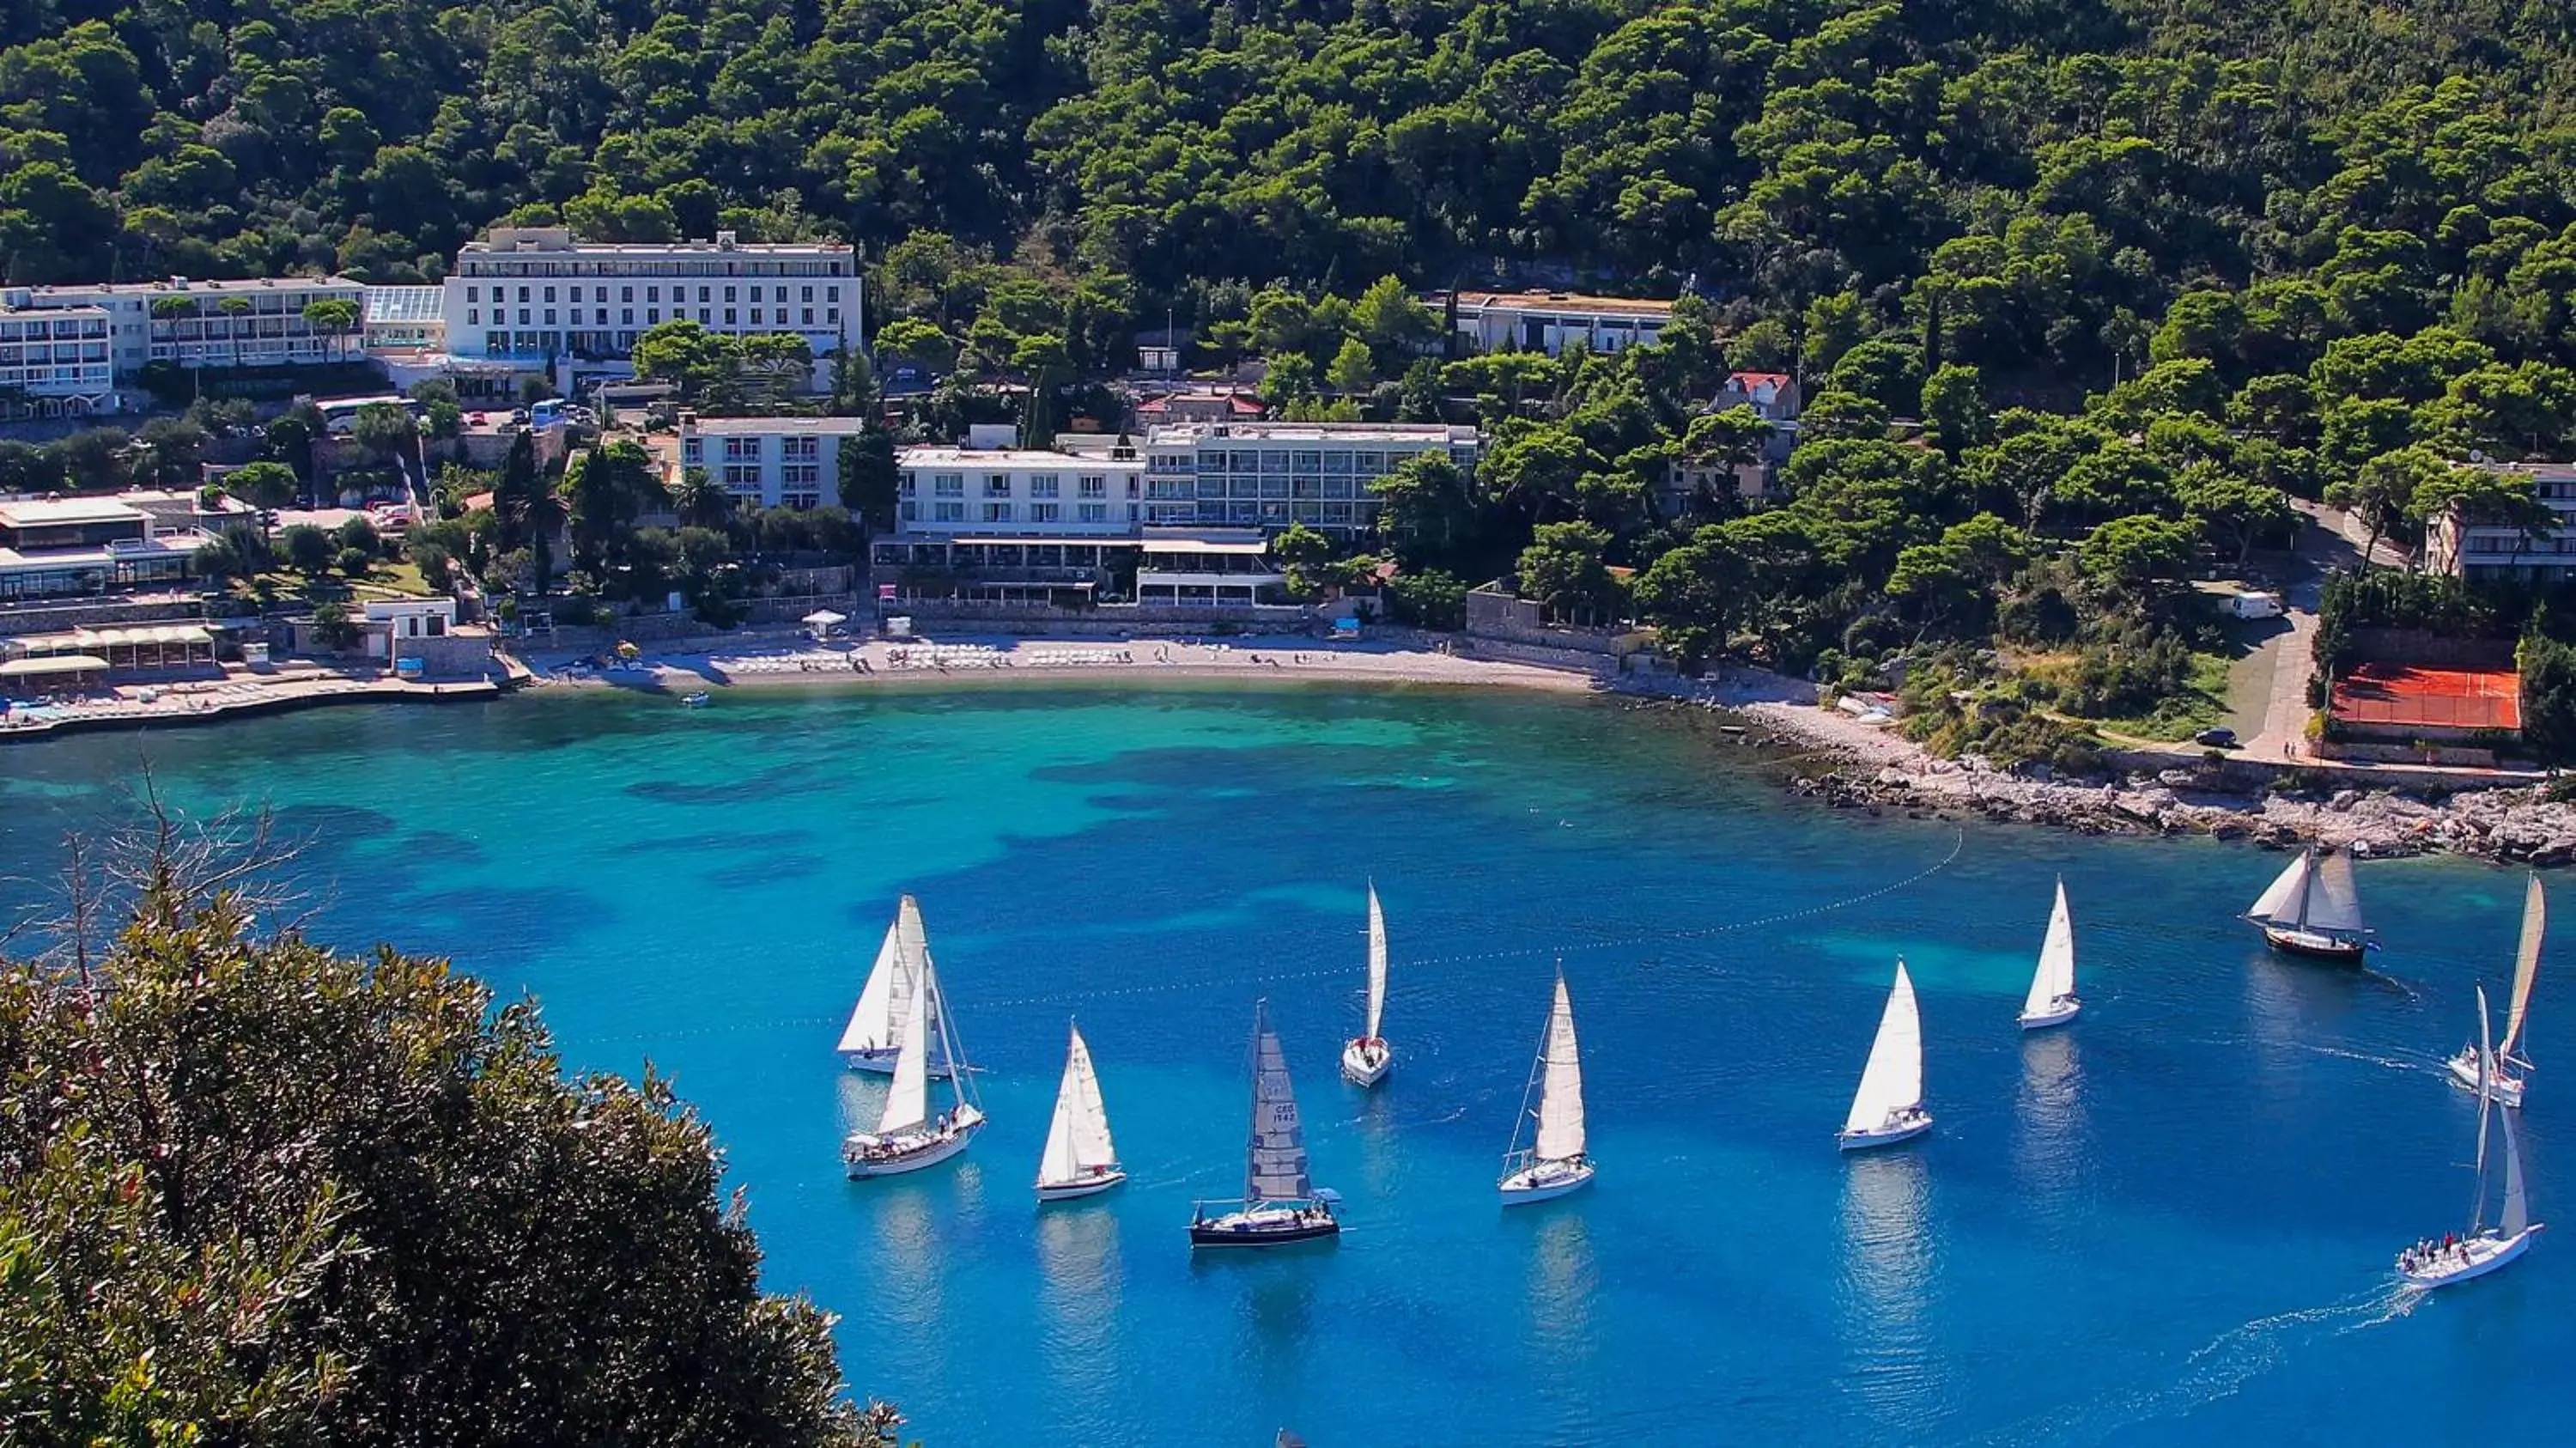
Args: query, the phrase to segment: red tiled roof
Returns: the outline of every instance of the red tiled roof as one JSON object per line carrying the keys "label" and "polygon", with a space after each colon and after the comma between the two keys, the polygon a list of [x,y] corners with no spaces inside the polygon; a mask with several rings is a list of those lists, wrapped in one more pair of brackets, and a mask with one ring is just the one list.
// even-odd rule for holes
{"label": "red tiled roof", "polygon": [[1234,412],[1250,415],[1259,415],[1265,410],[1264,406],[1259,400],[1238,395],[1233,395],[1228,399]]}
{"label": "red tiled roof", "polygon": [[1748,390],[1756,386],[1767,385],[1778,387],[1787,387],[1793,379],[1787,374],[1745,371],[1731,374],[1729,381]]}
{"label": "red tiled roof", "polygon": [[2338,720],[2357,725],[2396,728],[2419,726],[2466,730],[2519,730],[2519,674],[2511,670],[2463,670],[2376,663],[2358,665],[2333,685],[2332,714]]}

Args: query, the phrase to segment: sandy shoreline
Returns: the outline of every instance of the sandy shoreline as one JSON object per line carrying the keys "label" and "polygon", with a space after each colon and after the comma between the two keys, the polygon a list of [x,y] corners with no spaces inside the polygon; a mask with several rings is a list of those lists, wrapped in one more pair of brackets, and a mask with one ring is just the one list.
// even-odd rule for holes
{"label": "sandy shoreline", "polygon": [[686,644],[648,649],[630,662],[594,669],[572,654],[537,652],[525,657],[538,686],[643,688],[682,695],[742,688],[938,684],[1215,681],[1228,682],[1345,682],[1511,688],[1583,693],[1607,686],[1602,675],[1381,642],[1322,644],[1308,638],[1250,638],[1224,641],[1035,639],[995,636],[956,636],[933,643],[903,644],[881,640],[823,645],[778,639],[759,646]]}

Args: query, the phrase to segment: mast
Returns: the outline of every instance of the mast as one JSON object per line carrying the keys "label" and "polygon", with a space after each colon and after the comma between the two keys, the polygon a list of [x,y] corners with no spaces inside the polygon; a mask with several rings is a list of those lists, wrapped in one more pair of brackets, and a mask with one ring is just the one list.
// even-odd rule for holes
{"label": "mast", "polygon": [[2505,1169],[2505,1193],[2499,1230],[2508,1239],[2522,1234],[2530,1226],[2526,1189],[2519,1152],[2515,1112],[2505,1112],[2501,1114],[2504,1129]]}
{"label": "mast", "polygon": [[2309,924],[2310,907],[2317,883],[2317,848],[2311,843],[2303,848],[2303,860],[2306,867],[2303,873],[2302,886],[2298,893],[2298,909],[2294,928],[2304,931]]}
{"label": "mast", "polygon": [[1078,1029],[1072,1029],[1067,1061],[1055,1103],[1039,1169],[1038,1182],[1042,1186],[1070,1181],[1075,1177],[1078,1165],[1073,1145],[1072,1104],[1076,1092],[1075,1057],[1082,1047]]}
{"label": "mast", "polygon": [[2545,894],[2535,871],[2528,877],[2526,895],[2516,959],[2516,968],[2505,1031],[2498,1048],[2499,1060],[2513,1060],[2527,1069],[2530,1063],[2515,1056],[2526,1019],[2530,996],[2534,984],[2546,926]]}
{"label": "mast", "polygon": [[876,1135],[888,1136],[918,1128],[926,1120],[928,1103],[924,1012],[914,1011],[907,1017],[891,1083]]}
{"label": "mast", "polygon": [[1086,1168],[1103,1167],[1115,1162],[1116,1157],[1104,1101],[1091,1054],[1077,1027],[1071,1030],[1067,1075],[1067,1083],[1072,1093],[1072,1156],[1077,1165]]}
{"label": "mast", "polygon": [[1585,1154],[1586,1128],[1579,1055],[1569,994],[1560,968],[1556,981],[1554,999],[1541,1051],[1542,1088],[1532,1156],[1541,1161],[1567,1161]]}
{"label": "mast", "polygon": [[1372,881],[1368,888],[1369,981],[1365,1037],[1374,1041],[1379,1037],[1386,988],[1388,963],[1386,930],[1380,903]]}
{"label": "mast", "polygon": [[925,1030],[925,1055],[929,1039],[937,1040],[954,1102],[960,1108],[977,1104],[970,1071],[957,1038],[933,968],[925,952],[920,965],[920,1009],[914,1013],[917,1018],[926,1015],[935,1026],[935,1035]]}

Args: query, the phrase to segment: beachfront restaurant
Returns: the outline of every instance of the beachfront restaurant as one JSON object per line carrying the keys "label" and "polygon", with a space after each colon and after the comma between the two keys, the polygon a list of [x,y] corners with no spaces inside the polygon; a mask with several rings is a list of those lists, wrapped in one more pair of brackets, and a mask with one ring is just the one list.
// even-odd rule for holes
{"label": "beachfront restaurant", "polygon": [[1183,606],[1251,605],[1281,602],[1285,577],[1267,557],[1268,540],[1261,528],[1199,528],[1166,530],[1148,529],[1141,542],[1142,557],[1137,575],[1136,597],[1139,604]]}
{"label": "beachfront restaurant", "polygon": [[876,542],[871,555],[879,578],[891,576],[902,599],[1027,604],[1072,608],[1092,608],[1105,586],[1114,589],[1119,578],[1135,568],[1135,538],[985,537],[971,535],[924,537],[898,535]]}
{"label": "beachfront restaurant", "polygon": [[[111,670],[146,672],[213,667],[216,663],[214,635],[205,624],[177,623],[105,628],[81,628],[63,632],[24,635],[6,641],[10,658],[1,666],[81,659],[91,660],[99,673]],[[20,670],[21,675],[36,675],[43,670]]]}
{"label": "beachfront restaurant", "polygon": [[86,692],[100,685],[109,666],[105,659],[91,655],[67,654],[38,657],[23,657],[0,660],[0,696],[27,697],[65,692]]}

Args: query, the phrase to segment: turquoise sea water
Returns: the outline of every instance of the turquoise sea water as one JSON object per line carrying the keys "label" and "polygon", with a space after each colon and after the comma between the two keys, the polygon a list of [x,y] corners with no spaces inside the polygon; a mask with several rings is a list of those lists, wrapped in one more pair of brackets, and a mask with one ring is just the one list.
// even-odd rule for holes
{"label": "turquoise sea water", "polygon": [[[2446,860],[2366,865],[2361,887],[2387,947],[2368,976],[2271,960],[2233,919],[2281,857],[2203,841],[2131,841],[1826,811],[1783,795],[1705,721],[1578,699],[1420,692],[1128,693],[1013,689],[727,699],[701,713],[617,694],[313,714],[149,737],[89,737],[0,752],[1,900],[23,907],[67,828],[97,825],[141,760],[187,806],[264,799],[313,844],[301,865],[331,937],[441,952],[540,1002],[574,1066],[665,1070],[715,1124],[768,1253],[767,1280],[833,1309],[851,1383],[897,1400],[927,1443],[1264,1444],[1284,1424],[1316,1443],[1800,1443],[2567,1442],[2576,1429],[2556,1368],[2576,1347],[2576,1238],[2554,1234],[2499,1278],[2417,1302],[2389,1285],[2393,1250],[2466,1216],[2473,1108],[2438,1072],[2473,1023],[2470,984],[2508,974],[2520,877]],[[883,1087],[840,1070],[829,1050],[900,891],[916,892],[993,1124],[959,1166],[889,1181],[845,1182],[835,1144]],[[1334,1248],[1194,1261],[1182,1235],[1193,1197],[1240,1189],[1246,1032],[1265,994],[1295,1069],[1318,1181],[1343,1193],[1348,1233]],[[1581,1196],[1505,1214],[1491,1195],[1561,954],[1583,1038],[1597,1185]],[[1899,951],[1922,991],[1934,1133],[1917,1146],[1854,1159],[1833,1144]],[[2536,1216],[2576,1219],[2576,988],[2564,928],[2542,974],[2525,1140]],[[1029,1189],[1072,1014],[1093,1044],[1131,1184],[1105,1199],[1038,1210]],[[1334,1055],[1360,1019],[1363,881],[1375,877],[1393,933],[1392,1078],[1366,1095],[1335,1078]],[[2025,1037],[2013,1025],[2060,871],[2075,907],[2086,1013],[2071,1029]]]}

